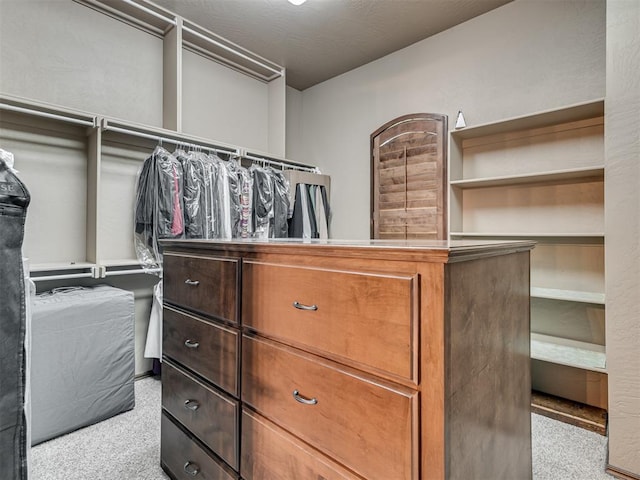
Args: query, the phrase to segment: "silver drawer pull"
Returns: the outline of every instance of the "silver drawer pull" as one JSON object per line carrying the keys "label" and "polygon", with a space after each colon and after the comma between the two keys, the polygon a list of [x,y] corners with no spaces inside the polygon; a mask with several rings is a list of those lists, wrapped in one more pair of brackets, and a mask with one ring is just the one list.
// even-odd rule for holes
{"label": "silver drawer pull", "polygon": [[184,283],[191,286],[198,286],[200,282],[196,280],[186,279]]}
{"label": "silver drawer pull", "polygon": [[315,397],[311,398],[307,398],[301,395],[300,394],[298,390],[297,389],[292,392],[294,399],[300,403],[308,405],[315,405],[319,402],[318,401]]}
{"label": "silver drawer pull", "polygon": [[314,304],[315,305],[305,305],[300,303],[294,300],[293,305],[294,307],[301,310],[315,311],[318,310],[318,306]]}
{"label": "silver drawer pull", "polygon": [[200,470],[200,468],[196,463],[189,461],[187,461],[184,465],[183,469],[187,474],[191,476],[195,476],[199,474]]}
{"label": "silver drawer pull", "polygon": [[184,345],[189,348],[194,348],[194,349],[199,347],[199,342],[192,341],[191,339],[187,339],[186,341],[185,339]]}
{"label": "silver drawer pull", "polygon": [[185,408],[194,411],[196,411],[200,406],[199,402],[196,401],[196,400],[187,399],[184,403]]}

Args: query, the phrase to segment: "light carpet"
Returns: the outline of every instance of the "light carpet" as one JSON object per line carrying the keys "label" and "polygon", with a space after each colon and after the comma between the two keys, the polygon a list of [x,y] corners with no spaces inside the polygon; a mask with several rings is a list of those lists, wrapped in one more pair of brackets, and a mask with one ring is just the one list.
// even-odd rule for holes
{"label": "light carpet", "polygon": [[[161,385],[158,377],[141,379],[135,382],[136,405],[134,409],[102,422],[38,445],[31,449],[30,480],[166,480],[170,478],[160,469],[160,421]],[[615,478],[604,472],[606,461],[607,437],[532,413],[533,480],[606,480]]]}

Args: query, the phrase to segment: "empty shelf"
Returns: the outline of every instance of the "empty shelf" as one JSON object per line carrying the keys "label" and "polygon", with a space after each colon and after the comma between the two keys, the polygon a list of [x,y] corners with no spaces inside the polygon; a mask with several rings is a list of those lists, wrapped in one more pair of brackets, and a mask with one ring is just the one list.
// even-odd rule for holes
{"label": "empty shelf", "polygon": [[595,344],[556,337],[541,334],[531,333],[531,358],[544,361],[597,372],[606,373],[606,355],[604,346]]}
{"label": "empty shelf", "polygon": [[546,288],[535,287],[531,287],[531,297],[558,300],[563,300],[577,302],[597,304],[605,305],[605,297],[604,293],[590,292]]}
{"label": "empty shelf", "polygon": [[456,180],[450,182],[451,185],[459,188],[475,188],[537,183],[584,180],[594,178],[603,179],[604,167],[590,167],[543,172],[527,174],[479,178]]}

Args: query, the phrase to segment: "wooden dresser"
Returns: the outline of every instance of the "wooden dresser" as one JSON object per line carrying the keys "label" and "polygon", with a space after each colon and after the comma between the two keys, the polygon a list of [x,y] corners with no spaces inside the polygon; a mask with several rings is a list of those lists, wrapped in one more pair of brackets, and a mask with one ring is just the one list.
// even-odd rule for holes
{"label": "wooden dresser", "polygon": [[531,479],[529,324],[529,242],[321,241],[235,241],[164,240],[163,402],[161,459],[164,470],[175,479],[305,480]]}

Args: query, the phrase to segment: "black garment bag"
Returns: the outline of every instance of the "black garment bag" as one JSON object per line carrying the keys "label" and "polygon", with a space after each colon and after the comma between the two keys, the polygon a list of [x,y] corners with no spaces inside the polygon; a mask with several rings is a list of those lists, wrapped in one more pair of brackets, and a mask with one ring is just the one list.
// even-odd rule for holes
{"label": "black garment bag", "polygon": [[26,437],[26,420],[24,411],[26,368],[25,339],[26,320],[25,303],[25,290],[22,253],[22,247],[27,208],[31,198],[26,187],[10,169],[4,160],[0,157],[0,477],[4,479],[17,480],[27,480]]}

